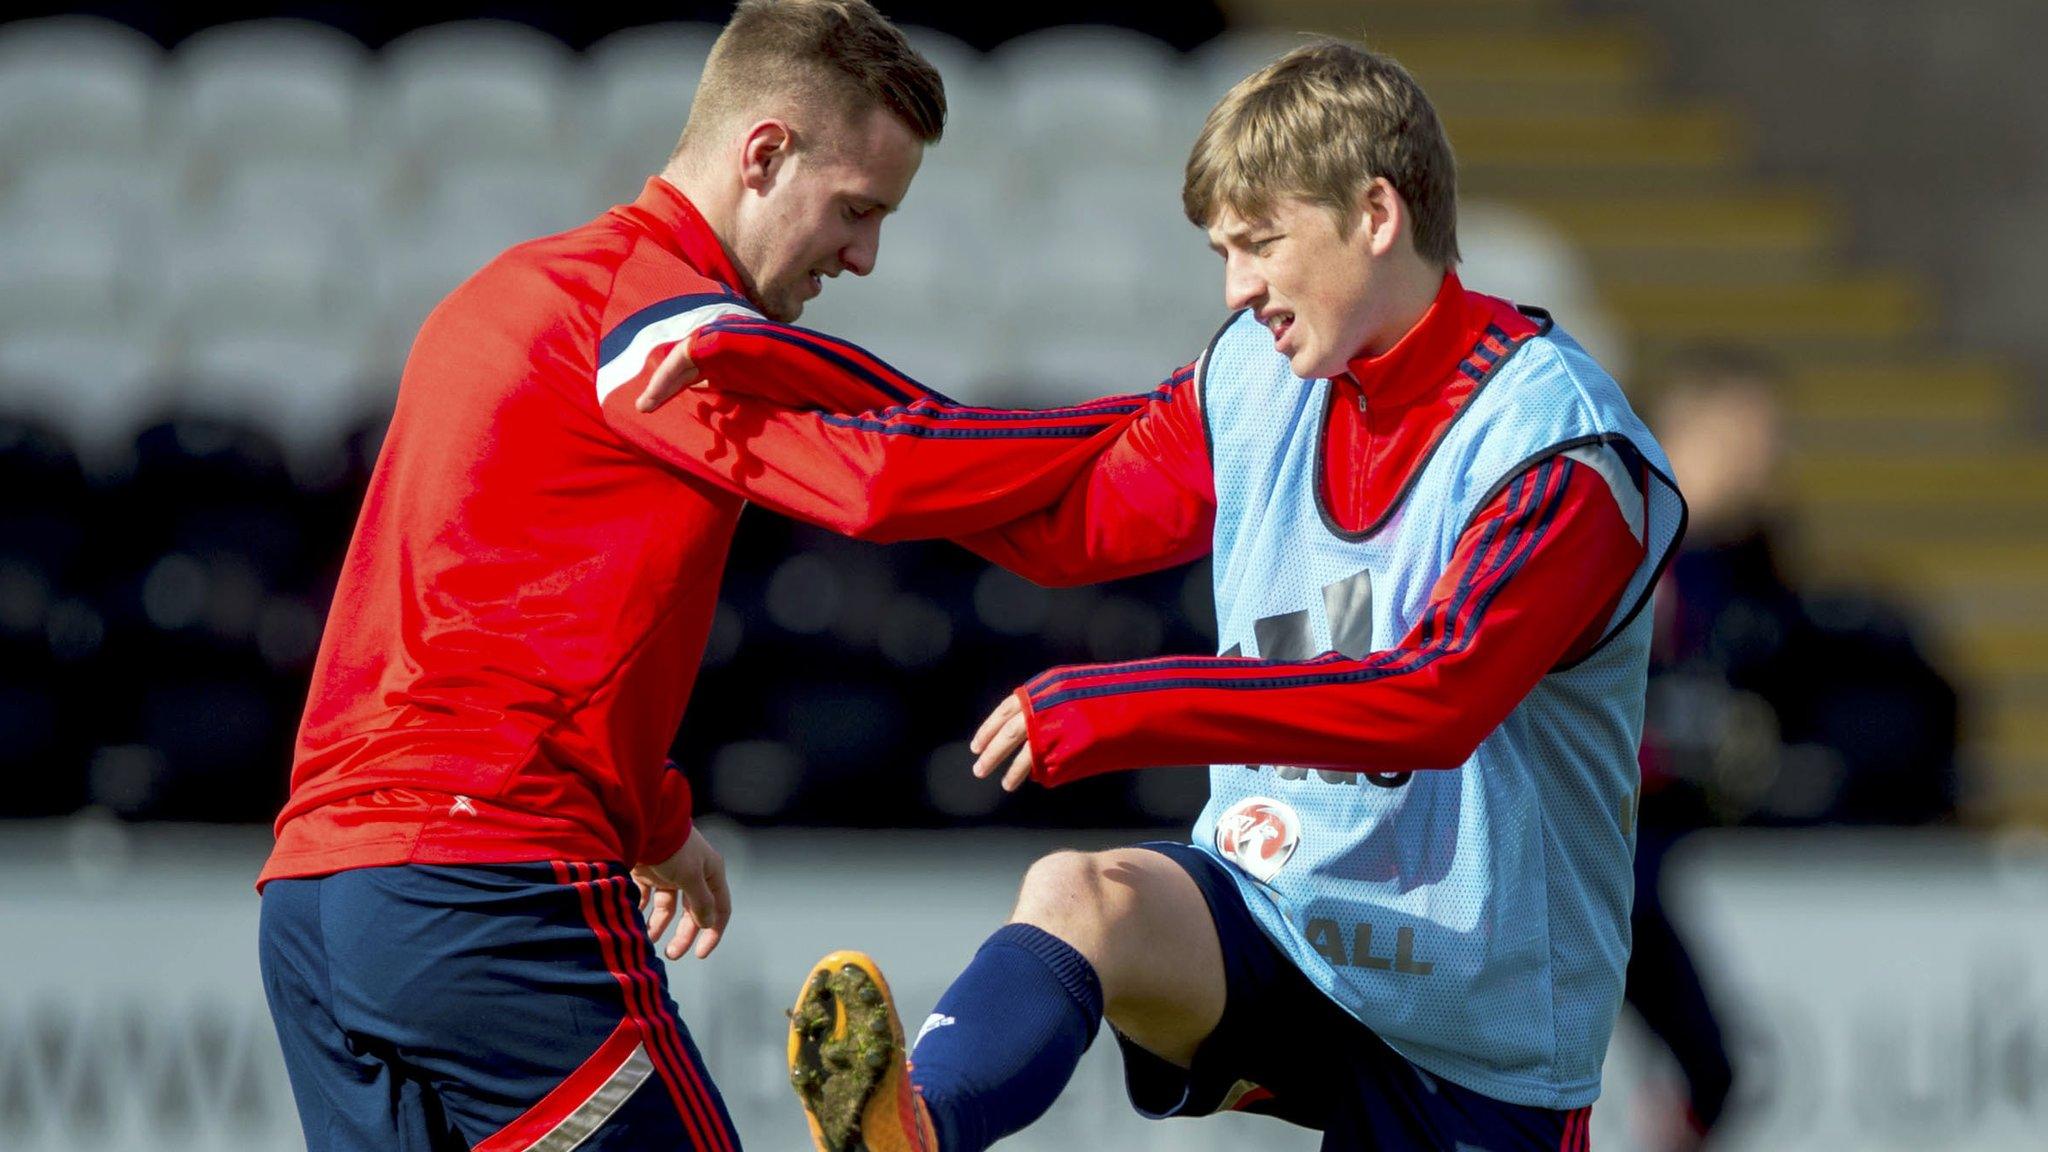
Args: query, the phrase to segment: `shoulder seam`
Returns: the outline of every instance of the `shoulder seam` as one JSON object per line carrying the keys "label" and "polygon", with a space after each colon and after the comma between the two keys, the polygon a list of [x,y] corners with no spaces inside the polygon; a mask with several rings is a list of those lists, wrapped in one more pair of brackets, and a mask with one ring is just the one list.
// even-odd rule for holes
{"label": "shoulder seam", "polygon": [[606,285],[596,319],[589,334],[590,386],[585,393],[601,411],[602,405],[598,388],[598,374],[602,367],[602,346],[606,332],[606,317],[616,293],[617,283],[627,262],[637,251],[644,237],[636,235],[629,237],[623,256],[614,266]]}

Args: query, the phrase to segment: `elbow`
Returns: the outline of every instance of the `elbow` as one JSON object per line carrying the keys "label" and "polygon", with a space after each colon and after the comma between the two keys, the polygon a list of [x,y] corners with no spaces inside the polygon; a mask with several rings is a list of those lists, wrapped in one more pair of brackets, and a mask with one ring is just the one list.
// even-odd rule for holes
{"label": "elbow", "polygon": [[996,566],[1019,578],[1043,589],[1058,589],[1080,587],[1100,581],[1103,577],[1086,570],[1085,566],[1061,562],[1065,558],[1050,553],[1048,549],[1023,546],[998,532],[959,541],[962,545]]}
{"label": "elbow", "polygon": [[902,513],[893,494],[887,490],[875,489],[861,494],[844,506],[838,523],[831,525],[838,532],[854,539],[881,544],[895,543],[920,537],[910,517]]}
{"label": "elbow", "polygon": [[1432,750],[1433,763],[1427,766],[1432,769],[1445,770],[1458,768],[1470,761],[1483,741],[1478,738],[1467,738],[1466,734],[1459,733],[1446,738],[1439,748]]}
{"label": "elbow", "polygon": [[885,520],[865,517],[855,517],[837,527],[842,534],[857,540],[879,544],[897,543],[909,538]]}
{"label": "elbow", "polygon": [[1426,767],[1449,769],[1460,767],[1471,760],[1479,748],[1498,726],[1499,721],[1486,718],[1455,716],[1439,730],[1438,737],[1428,751],[1433,763]]}
{"label": "elbow", "polygon": [[1456,769],[1469,762],[1492,728],[1480,726],[1463,716],[1450,715],[1411,732],[1410,737],[1399,742],[1400,752],[1395,766],[1383,761],[1377,770],[1422,771],[1442,771]]}

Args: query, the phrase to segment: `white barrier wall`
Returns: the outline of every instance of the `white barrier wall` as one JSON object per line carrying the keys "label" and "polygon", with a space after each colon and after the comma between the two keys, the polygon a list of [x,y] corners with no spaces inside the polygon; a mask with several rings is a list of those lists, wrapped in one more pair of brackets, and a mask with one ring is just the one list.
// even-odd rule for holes
{"label": "white barrier wall", "polygon": [[1702,971],[1729,1005],[1731,1044],[1748,1069],[1727,1133],[1730,1149],[2048,1149],[2048,849],[2038,837],[1987,842],[1902,832],[1887,834],[1723,835],[1697,841],[1669,875],[1671,903],[1681,909]]}
{"label": "white barrier wall", "polygon": [[[1723,1149],[1783,1150],[2048,1148],[2048,861],[1973,840],[1886,835],[1717,836],[1674,863],[1672,891],[1710,979],[1725,996],[1731,1041],[1747,1069]],[[266,839],[243,830],[149,829],[135,834],[90,824],[0,827],[0,1148],[45,1152],[202,1149],[236,1152],[299,1147],[295,1118],[256,976],[254,876]],[[741,833],[713,831],[734,867],[737,915],[729,940],[711,960],[673,965],[674,992],[753,1150],[803,1148],[802,1127],[783,1080],[781,1014],[811,960],[835,946],[876,952],[912,1016],[920,1015],[1006,912],[1024,866],[1060,841],[1040,834]],[[1127,1110],[1112,1045],[1098,1042],[1054,1113],[1006,1149],[1311,1150],[1310,1134],[1259,1118],[1146,1123]],[[1610,1059],[1608,1093],[1594,1114],[1596,1147],[1637,1150],[1663,1056],[1626,1027]],[[1108,846],[1119,837],[1065,837],[1073,847]]]}

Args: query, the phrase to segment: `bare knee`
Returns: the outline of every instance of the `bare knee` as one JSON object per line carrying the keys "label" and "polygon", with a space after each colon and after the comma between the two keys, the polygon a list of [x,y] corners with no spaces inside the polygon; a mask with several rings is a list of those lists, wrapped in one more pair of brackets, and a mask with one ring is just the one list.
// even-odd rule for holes
{"label": "bare knee", "polygon": [[1012,921],[1034,925],[1066,942],[1090,961],[1101,983],[1107,1014],[1117,1027],[1154,1052],[1183,1063],[1221,1017],[1224,977],[1220,944],[1205,900],[1192,878],[1168,857],[1138,848],[1097,853],[1061,851],[1040,859],[1027,871]]}
{"label": "bare knee", "polygon": [[1031,924],[1061,938],[1097,964],[1102,960],[1103,948],[1127,902],[1106,878],[1107,859],[1101,854],[1062,850],[1037,860],[1026,872],[1012,921]]}

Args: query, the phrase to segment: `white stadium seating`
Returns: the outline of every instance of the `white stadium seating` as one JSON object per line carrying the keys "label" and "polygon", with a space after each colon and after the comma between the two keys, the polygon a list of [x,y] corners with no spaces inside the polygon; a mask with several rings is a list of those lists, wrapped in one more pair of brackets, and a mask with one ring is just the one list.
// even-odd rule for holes
{"label": "white stadium seating", "polygon": [[172,56],[167,107],[177,120],[175,130],[188,153],[229,162],[248,154],[346,158],[358,151],[362,98],[372,59],[359,41],[335,29],[306,21],[277,19],[221,25],[201,31],[178,45]]}
{"label": "white stadium seating", "polygon": [[117,473],[137,431],[160,415],[167,405],[165,341],[161,331],[130,325],[53,325],[0,334],[0,378],[8,382],[0,391],[0,412],[47,421],[64,434],[90,472]]}
{"label": "white stadium seating", "polygon": [[332,458],[347,432],[387,403],[372,354],[373,340],[364,330],[338,326],[328,331],[299,333],[267,332],[221,334],[188,342],[173,394],[180,412],[254,423],[284,447],[290,464],[308,479],[317,479],[332,466]]}
{"label": "white stadium seating", "polygon": [[1567,330],[1619,379],[1628,379],[1629,347],[1612,318],[1602,309],[1583,258],[1549,223],[1521,209],[1495,201],[1466,200],[1459,207],[1460,274],[1471,286],[1521,303],[1543,308],[1562,318]]}
{"label": "white stadium seating", "polygon": [[625,29],[605,37],[587,50],[583,106],[578,129],[585,139],[600,144],[607,162],[644,175],[658,168],[675,145],[689,113],[696,87],[718,28],[704,23],[678,22]]}
{"label": "white stadium seating", "polygon": [[559,41],[524,25],[480,20],[437,25],[401,35],[382,51],[385,115],[376,120],[379,132],[394,134],[392,142],[424,164],[448,166],[483,158],[508,158],[561,163],[568,139],[566,90],[576,60]]}
{"label": "white stadium seating", "polygon": [[[579,55],[525,25],[475,20],[418,29],[373,54],[347,35],[309,21],[261,20],[210,28],[166,54],[134,31],[105,21],[66,17],[0,26],[0,288],[0,375],[34,371],[66,381],[111,353],[76,353],[92,333],[130,331],[108,379],[130,383],[241,371],[264,341],[288,343],[307,358],[303,386],[341,391],[271,415],[350,411],[364,386],[387,388],[424,314],[448,291],[506,246],[573,226],[634,195],[679,135],[716,28],[687,21],[620,30]],[[1083,26],[1030,33],[986,56],[940,32],[907,30],[946,78],[951,116],[900,213],[887,222],[877,274],[833,282],[802,320],[870,347],[933,386],[973,402],[1059,403],[1107,391],[1143,389],[1197,354],[1224,314],[1220,265],[1179,212],[1181,167],[1204,112],[1227,85],[1288,47],[1294,38],[1230,34],[1185,57],[1137,33]],[[1474,280],[1569,313],[1581,338],[1610,357],[1622,351],[1595,307],[1575,253],[1539,220],[1473,203],[1460,229]],[[335,339],[360,341],[360,353],[335,354]]]}
{"label": "white stadium seating", "polygon": [[948,34],[920,27],[905,28],[906,37],[940,72],[944,82],[948,108],[946,128],[942,139],[926,160],[942,156],[967,167],[1001,169],[1007,165],[1014,149],[1010,125],[1011,108],[1005,81],[982,53]]}
{"label": "white stadium seating", "polygon": [[0,164],[9,169],[26,167],[51,154],[97,152],[134,156],[147,150],[151,142],[151,105],[162,68],[162,54],[147,38],[123,26],[93,17],[57,17],[0,25],[0,128]]}
{"label": "white stadium seating", "polygon": [[1178,97],[1183,78],[1176,56],[1163,44],[1140,34],[1107,28],[1071,27],[1030,33],[1005,43],[991,58],[1007,84],[1017,151],[1049,178],[1062,166],[1144,166],[1183,159],[1194,129],[1184,124]]}

